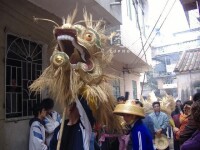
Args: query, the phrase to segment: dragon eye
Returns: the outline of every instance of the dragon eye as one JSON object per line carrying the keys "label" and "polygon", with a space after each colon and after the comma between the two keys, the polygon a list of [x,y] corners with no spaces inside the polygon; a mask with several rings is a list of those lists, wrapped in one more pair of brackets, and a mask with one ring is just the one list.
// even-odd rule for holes
{"label": "dragon eye", "polygon": [[91,41],[92,39],[92,34],[88,33],[87,32],[84,36],[84,39],[88,41]]}

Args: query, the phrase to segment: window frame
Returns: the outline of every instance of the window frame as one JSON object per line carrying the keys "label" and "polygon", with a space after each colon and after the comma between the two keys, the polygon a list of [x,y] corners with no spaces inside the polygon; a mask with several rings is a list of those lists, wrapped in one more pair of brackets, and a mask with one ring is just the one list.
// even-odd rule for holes
{"label": "window frame", "polygon": [[[7,102],[7,93],[9,92],[6,88],[8,87],[6,86],[11,86],[11,80],[10,81],[10,85],[7,84],[7,68],[9,65],[7,64],[7,60],[10,58],[7,56],[9,53],[10,49],[9,49],[12,44],[13,43],[8,43],[9,41],[8,42],[9,35],[15,37],[16,39],[11,42],[13,42],[16,40],[20,39],[23,41],[27,41],[30,45],[30,43],[35,44],[36,44],[36,48],[39,44],[41,51],[41,67],[40,74],[42,73],[43,69],[44,59],[43,61],[44,55],[44,49],[46,48],[44,43],[40,41],[34,40],[30,37],[26,37],[16,34],[9,32],[7,32],[5,36],[5,67],[4,71],[5,77],[4,86],[5,84],[4,90],[5,96],[4,100],[5,106],[4,113],[5,111],[5,120],[8,121],[14,121],[25,120],[29,119],[33,117],[33,114],[29,115],[28,110],[30,109],[27,105],[27,115],[24,115],[23,112],[24,112],[23,105],[23,98],[24,90],[22,87],[21,90],[22,90],[20,94],[21,94],[21,99],[22,97],[21,103],[21,116],[17,117],[18,116],[11,117],[7,117],[8,112],[7,111],[6,100]],[[39,96],[40,97],[39,101],[41,101],[42,95],[42,93],[40,93]],[[23,77],[21,77],[21,86],[23,86],[23,80],[22,82]],[[12,71],[11,71],[10,76],[11,78],[8,79],[13,79],[12,78]],[[21,65],[21,72],[23,75],[22,71],[23,65]],[[16,99],[16,103],[15,106],[18,107],[17,105],[18,101]],[[11,115],[14,114],[11,109]],[[17,72],[15,77],[16,79],[17,77]],[[28,104],[28,101],[29,99],[26,100]],[[23,61],[19,59],[17,59],[20,61]],[[13,103],[12,100],[10,100],[11,102],[12,103]],[[25,49],[27,50],[25,46],[24,44]],[[27,61],[24,62],[27,64]],[[18,113],[20,113],[20,112],[15,111]],[[31,72],[32,74],[32,70],[31,68]],[[34,51],[36,49],[35,47]],[[35,100],[38,101],[38,99]],[[29,48],[28,50],[30,50]],[[10,59],[12,59],[11,57]],[[36,76],[35,78],[37,78]],[[11,107],[13,106],[9,106]],[[17,107],[16,109],[18,109]],[[11,66],[12,68],[12,65]],[[28,88],[28,85],[27,86]]]}
{"label": "window frame", "polygon": [[120,80],[118,79],[114,80],[113,80],[112,84],[113,88],[113,94],[116,99],[120,96],[121,96],[120,91]]}
{"label": "window frame", "polygon": [[138,91],[137,85],[137,81],[133,80],[132,79],[132,83],[133,95],[133,99],[137,99],[137,89]]}

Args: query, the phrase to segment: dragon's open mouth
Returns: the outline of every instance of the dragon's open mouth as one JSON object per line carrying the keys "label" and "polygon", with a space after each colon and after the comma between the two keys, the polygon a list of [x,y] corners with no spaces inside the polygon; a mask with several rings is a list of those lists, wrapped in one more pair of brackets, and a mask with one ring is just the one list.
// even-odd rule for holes
{"label": "dragon's open mouth", "polygon": [[76,30],[72,29],[65,29],[57,28],[54,30],[54,34],[58,42],[58,49],[61,51],[65,52],[69,57],[70,63],[73,64],[78,64],[76,63],[81,62],[87,65],[87,70],[92,70],[94,65],[93,66],[93,62],[90,59],[90,55],[87,50],[84,46],[79,44],[77,41],[77,37]]}

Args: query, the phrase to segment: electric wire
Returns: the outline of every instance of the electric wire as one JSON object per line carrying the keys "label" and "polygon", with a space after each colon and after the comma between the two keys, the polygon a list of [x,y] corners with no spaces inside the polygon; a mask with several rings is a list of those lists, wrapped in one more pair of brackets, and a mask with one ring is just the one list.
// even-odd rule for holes
{"label": "electric wire", "polygon": [[[160,20],[160,19],[164,12],[168,4],[169,0],[166,1],[168,2],[166,2],[164,7],[161,12],[158,18],[151,31],[145,43],[144,42],[144,47],[145,47],[151,36],[155,28]],[[130,65],[133,64],[135,64],[135,61],[138,59],[143,58],[139,56],[141,55],[139,54],[141,54],[143,50],[141,49],[138,55],[137,54],[138,58],[134,60]],[[175,0],[175,1],[176,1],[177,0]]]}
{"label": "electric wire", "polygon": [[[139,53],[138,56],[138,58],[140,54],[143,50],[145,57],[145,61],[147,62],[146,54],[144,48],[144,47],[149,39],[155,28],[163,13],[166,8],[167,4],[168,4],[169,0],[167,1],[163,9],[156,22],[147,39],[144,45],[144,42],[143,44],[142,34],[139,21],[138,12],[136,8],[134,0],[132,0],[133,4],[136,14],[136,18],[137,20],[136,19],[137,22],[140,34],[140,38],[138,39],[141,39],[142,48]],[[144,83],[145,78],[145,74],[147,73],[144,73],[144,77],[142,85],[141,94],[142,96]],[[142,10],[143,12],[143,9],[141,7],[140,5],[140,7]],[[134,43],[135,45],[135,41],[132,45],[132,47]]]}
{"label": "electric wire", "polygon": [[[166,20],[170,13],[172,9],[175,4],[175,2],[178,0],[174,0],[174,1],[171,7],[163,21],[158,30],[152,39],[150,43],[146,49],[145,48],[145,52],[146,52],[152,43],[159,32]],[[141,60],[138,59],[134,59],[138,61],[134,61],[133,63],[130,64],[134,64],[134,66]],[[142,51],[143,50],[141,50],[138,56],[139,57],[139,56]],[[141,59],[144,55],[143,53],[143,55],[140,57]],[[146,40],[145,45],[147,42]]]}
{"label": "electric wire", "polygon": [[[139,33],[140,31],[140,37],[142,46],[142,50],[144,51],[145,54],[144,48],[144,45],[142,36],[142,32],[140,26],[139,18],[138,14],[138,10],[136,9],[136,5],[134,1],[135,0],[132,0],[133,5],[135,10],[136,16],[136,21],[138,25]],[[146,54],[145,55],[145,59],[147,63],[147,61]],[[138,5],[139,5],[139,4],[138,3]]]}

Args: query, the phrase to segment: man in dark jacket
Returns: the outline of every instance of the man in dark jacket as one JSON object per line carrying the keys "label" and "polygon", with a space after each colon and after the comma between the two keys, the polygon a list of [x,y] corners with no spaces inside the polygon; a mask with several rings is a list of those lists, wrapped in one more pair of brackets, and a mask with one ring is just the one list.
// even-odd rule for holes
{"label": "man in dark jacket", "polygon": [[[90,145],[90,141],[92,133],[92,128],[94,124],[95,121],[93,117],[92,112],[88,105],[87,104],[86,100],[82,97],[80,96],[76,101],[69,106],[67,110],[68,118],[66,121],[65,119],[64,126],[61,140],[60,149],[61,150],[89,150],[92,145]],[[58,141],[58,139],[60,132],[60,126],[59,126],[55,129],[53,137],[50,143],[50,150],[56,150]]]}

